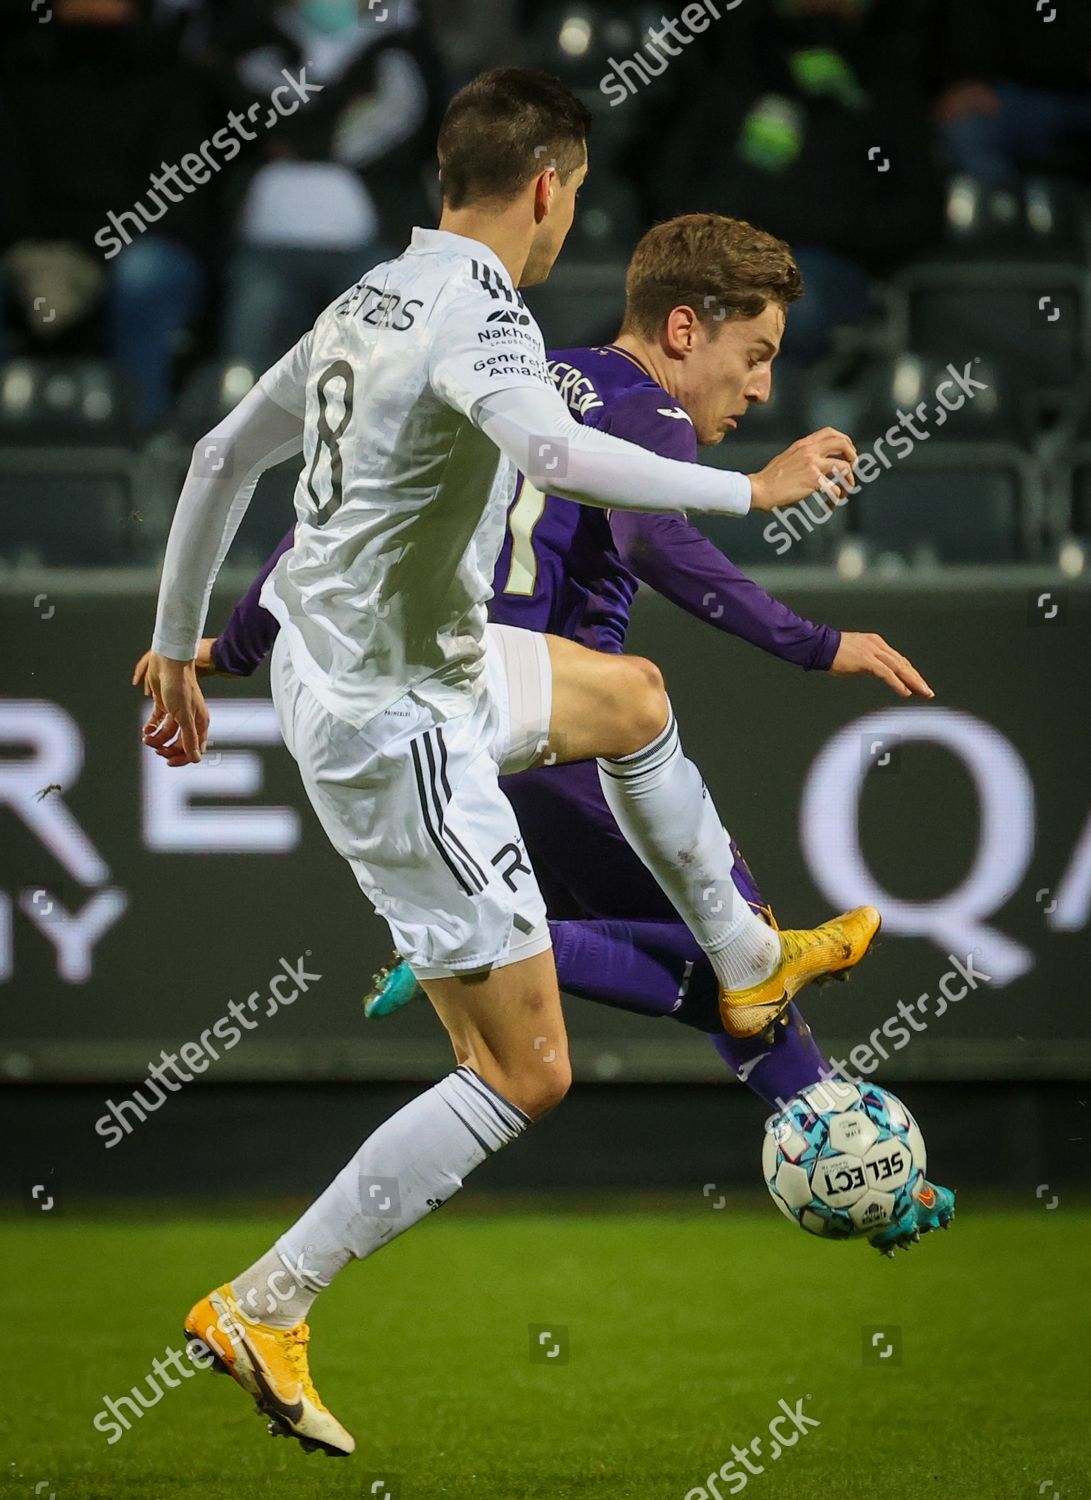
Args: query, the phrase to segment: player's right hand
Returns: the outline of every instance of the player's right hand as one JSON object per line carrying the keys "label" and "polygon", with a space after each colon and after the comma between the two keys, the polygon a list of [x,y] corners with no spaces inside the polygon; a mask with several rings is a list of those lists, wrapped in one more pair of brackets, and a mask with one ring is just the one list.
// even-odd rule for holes
{"label": "player's right hand", "polygon": [[845,498],[850,491],[851,471],[858,458],[857,451],[848,435],[828,427],[794,443],[758,473],[750,475],[753,510],[767,511],[804,500],[817,490],[835,500]]}
{"label": "player's right hand", "polygon": [[143,742],[173,766],[196,763],[201,760],[208,739],[209,713],[199,685],[194,661],[184,662],[169,658],[152,651],[148,655],[144,676],[146,691],[153,699],[153,707],[143,730]]}
{"label": "player's right hand", "polygon": [[[197,677],[216,675],[217,671],[212,658],[212,648],[215,644],[216,638],[203,638],[200,642],[194,664]],[[147,681],[147,668],[152,654],[150,649],[140,657],[134,667],[131,683],[135,686],[143,686],[144,696],[150,696],[150,690]]]}

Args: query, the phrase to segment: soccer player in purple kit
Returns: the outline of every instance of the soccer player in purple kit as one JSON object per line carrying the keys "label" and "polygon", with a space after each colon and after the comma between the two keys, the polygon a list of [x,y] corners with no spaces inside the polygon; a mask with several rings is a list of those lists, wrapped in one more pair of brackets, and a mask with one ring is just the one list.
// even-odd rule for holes
{"label": "soccer player in purple kit", "polygon": [[[669,457],[695,463],[699,444],[718,444],[753,404],[767,401],[789,306],[803,291],[789,247],[742,221],[702,213],[671,220],[650,230],[638,244],[627,274],[627,309],[622,331],[612,345],[550,353],[550,373],[577,420]],[[773,1108],[830,1073],[828,1065],[794,1003],[765,1035],[742,1039],[727,1034],[721,1021],[716,973],[651,873],[625,840],[606,802],[594,762],[538,767],[503,778],[547,903],[560,986],[575,995],[651,1016],[667,1016],[706,1033],[732,1072]],[[507,534],[495,574],[489,621],[560,636],[602,652],[623,652],[632,600],[641,581],[696,616],[804,669],[877,676],[905,698],[929,690],[910,664],[876,635],[845,633],[804,620],[749,579],[682,515],[600,511],[542,492],[522,477],[510,508]],[[216,640],[201,642],[204,670],[249,675],[270,650],[278,625],[258,602],[263,579],[294,538],[289,531]],[[420,993],[406,963],[379,975],[367,1014],[383,1015]],[[918,1206],[914,1221],[883,1232],[880,1247],[906,1242],[950,1216],[947,1189],[937,1188],[939,1199]],[[774,918],[737,849],[732,879],[743,898],[769,922]],[[750,481],[756,487],[774,476],[783,454]]]}

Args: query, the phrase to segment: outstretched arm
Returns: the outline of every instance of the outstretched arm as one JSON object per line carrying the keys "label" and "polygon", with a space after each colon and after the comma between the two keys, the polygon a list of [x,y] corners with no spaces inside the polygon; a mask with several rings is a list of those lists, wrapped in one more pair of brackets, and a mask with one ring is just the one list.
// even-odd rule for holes
{"label": "outstretched arm", "polygon": [[[695,616],[802,668],[828,670],[835,675],[867,673],[886,681],[900,696],[933,696],[929,687],[906,659],[893,651],[881,637],[839,631],[803,618],[762,589],[681,515],[644,516],[613,512],[609,520],[620,557],[638,578]],[[643,443],[693,463],[698,455],[693,427],[659,408],[658,403],[640,394],[611,413],[611,430],[638,443]],[[800,445],[795,445],[762,471],[768,476]]]}
{"label": "outstretched arm", "polygon": [[680,515],[636,516],[616,513],[611,516],[611,527],[621,558],[638,578],[690,613],[782,659],[807,669],[829,670],[833,675],[871,675],[888,684],[900,697],[934,697],[933,691],[913,665],[876,634],[843,632],[805,619],[761,588]]}
{"label": "outstretched arm", "polygon": [[754,582],[692,525],[679,515],[638,516],[616,512],[611,517],[611,529],[622,560],[642,582],[693,615],[780,658],[808,670],[829,670],[842,640],[839,631],[801,617]]}
{"label": "outstretched arm", "polygon": [[496,313],[496,301],[472,282],[455,280],[430,320],[429,380],[437,397],[472,420],[538,490],[599,508],[655,512],[674,510],[737,515],[803,500],[819,485],[839,495],[834,475],[846,475],[858,456],[849,438],[828,428],[803,440],[757,475],[731,473],[680,462],[576,421],[551,380],[540,332],[527,315],[514,312],[511,325],[487,323]]}
{"label": "outstretched arm", "polygon": [[934,692],[913,665],[878,635],[841,631],[806,620],[761,588],[680,515],[642,516],[612,514],[611,527],[621,558],[638,578],[690,613],[782,659],[807,669],[829,670],[833,675],[871,675],[886,683],[901,697],[919,696],[932,699]]}
{"label": "outstretched arm", "polygon": [[600,508],[650,512],[686,510],[700,513],[742,515],[804,500],[818,487],[828,487],[829,493],[840,496],[842,491],[830,476],[847,475],[857,456],[849,437],[830,428],[799,441],[758,475],[750,476],[680,462],[576,421],[555,389],[509,388],[479,401],[474,414],[478,425],[539,490]]}

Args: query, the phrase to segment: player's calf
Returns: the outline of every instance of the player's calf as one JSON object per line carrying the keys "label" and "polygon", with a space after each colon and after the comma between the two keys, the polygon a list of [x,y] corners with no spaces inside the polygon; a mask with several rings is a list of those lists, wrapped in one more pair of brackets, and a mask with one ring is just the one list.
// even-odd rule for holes
{"label": "player's calf", "polygon": [[483,1086],[530,1120],[537,1119],[561,1102],[572,1083],[567,1038],[551,950],[533,957],[483,972],[425,980],[422,984],[450,1037],[458,1064],[470,1069]]}

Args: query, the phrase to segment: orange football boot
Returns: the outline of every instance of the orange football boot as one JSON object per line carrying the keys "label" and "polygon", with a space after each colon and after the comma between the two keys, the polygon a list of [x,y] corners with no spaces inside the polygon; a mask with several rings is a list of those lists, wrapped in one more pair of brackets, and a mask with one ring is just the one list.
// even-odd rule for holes
{"label": "orange football boot", "polygon": [[802,987],[809,983],[839,976],[847,979],[850,970],[866,955],[880,927],[880,914],[873,906],[861,906],[814,929],[782,929],[778,931],[781,948],[781,960],[769,978],[747,989],[735,991],[721,987],[719,1003],[722,1022],[729,1035],[742,1038],[754,1036],[768,1030]]}
{"label": "orange football boot", "polygon": [[333,1457],[349,1456],[355,1449],[355,1439],[325,1407],[310,1378],[307,1356],[309,1329],[304,1321],[285,1331],[260,1323],[244,1312],[234,1296],[230,1284],[225,1284],[197,1303],[185,1318],[184,1330],[189,1344],[204,1344],[213,1356],[213,1369],[230,1375],[255,1401],[260,1412],[268,1418],[270,1435],[296,1437],[306,1452],[320,1450]]}

